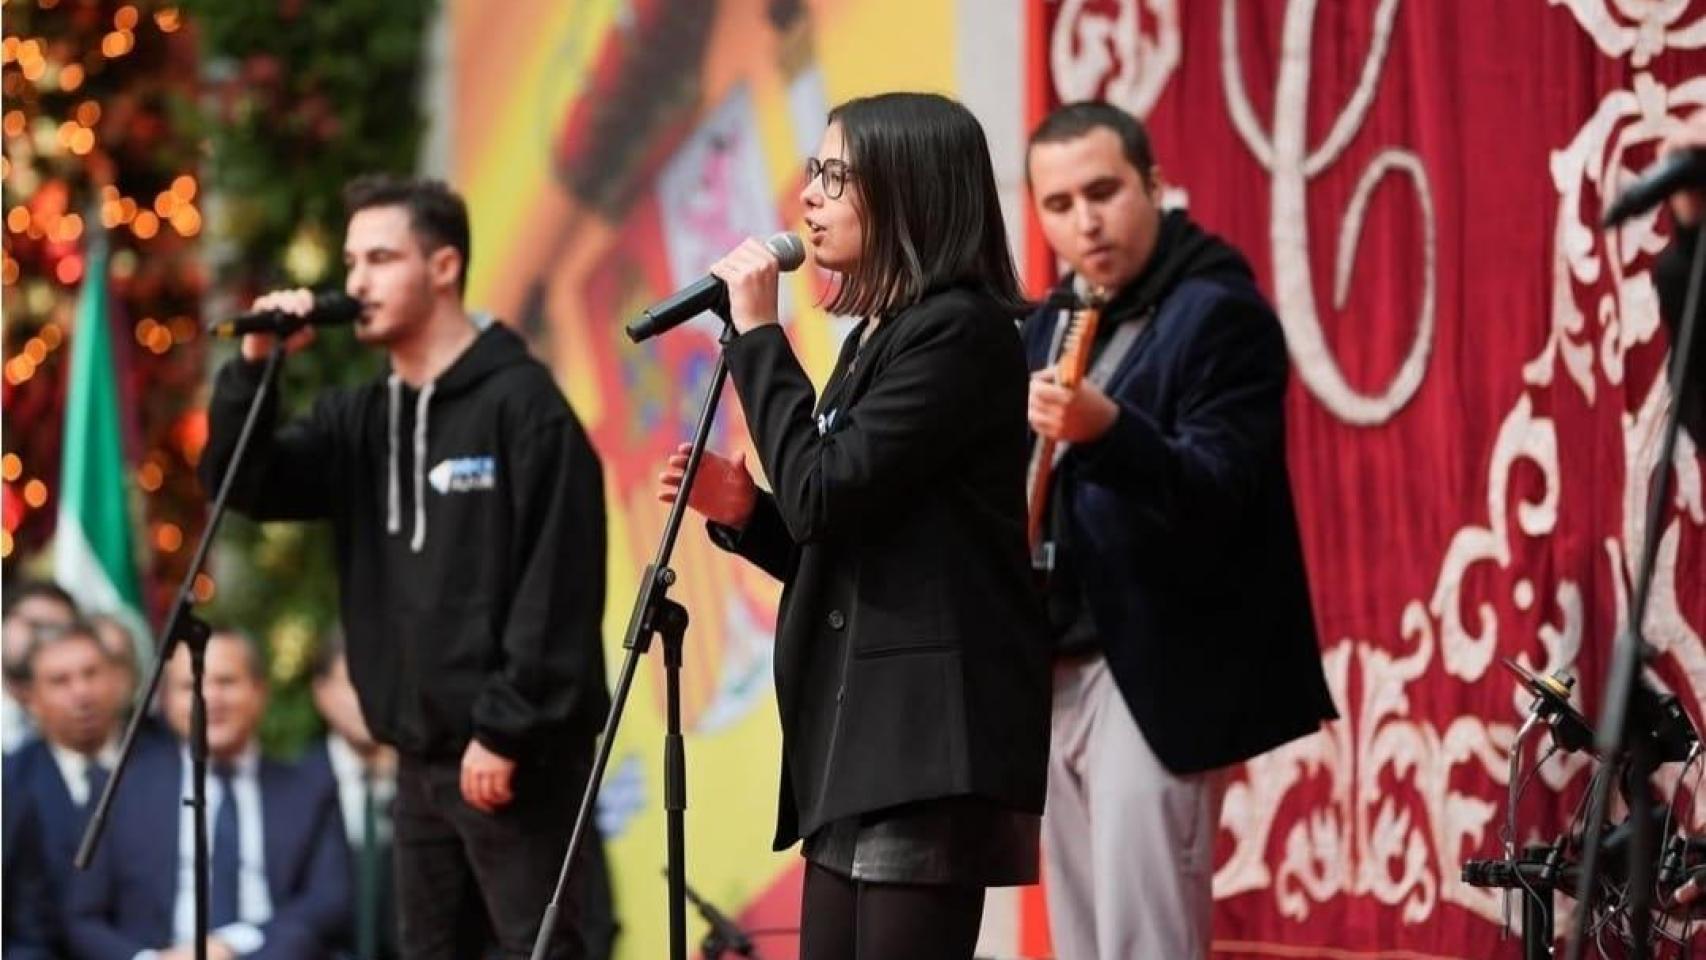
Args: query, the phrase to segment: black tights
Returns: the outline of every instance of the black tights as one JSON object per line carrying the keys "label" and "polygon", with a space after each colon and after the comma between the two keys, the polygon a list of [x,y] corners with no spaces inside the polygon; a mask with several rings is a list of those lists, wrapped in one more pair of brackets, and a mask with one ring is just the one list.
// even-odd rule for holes
{"label": "black tights", "polygon": [[802,895],[801,960],[972,960],[980,926],[985,892],[983,887],[873,883],[855,881],[808,862]]}

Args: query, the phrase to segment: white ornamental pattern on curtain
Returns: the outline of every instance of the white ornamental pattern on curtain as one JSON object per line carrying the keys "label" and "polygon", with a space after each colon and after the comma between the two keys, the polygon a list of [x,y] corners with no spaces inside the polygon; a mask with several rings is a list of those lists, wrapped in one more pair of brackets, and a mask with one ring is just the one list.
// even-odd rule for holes
{"label": "white ornamental pattern on curtain", "polygon": [[1301,382],[1331,413],[1350,424],[1370,426],[1388,422],[1415,394],[1425,374],[1434,334],[1436,283],[1436,219],[1427,175],[1415,152],[1395,146],[1382,150],[1361,175],[1339,229],[1333,293],[1334,309],[1344,309],[1368,198],[1387,173],[1403,174],[1413,188],[1424,232],[1421,250],[1423,279],[1415,331],[1405,357],[1389,383],[1377,394],[1360,393],[1347,382],[1322,330],[1310,269],[1307,184],[1333,165],[1361,127],[1377,92],[1398,8],[1398,0],[1380,0],[1372,38],[1356,86],[1321,144],[1310,150],[1306,140],[1315,18],[1318,0],[1293,0],[1285,7],[1271,129],[1263,129],[1246,92],[1238,39],[1239,6],[1235,0],[1222,0],[1221,66],[1230,117],[1241,138],[1272,178],[1269,221],[1275,302]]}
{"label": "white ornamental pattern on curtain", "polygon": [[1064,103],[1097,98],[1105,99],[1138,116],[1147,116],[1167,84],[1180,60],[1182,40],[1176,0],[1144,0],[1142,6],[1148,9],[1154,29],[1143,29],[1139,0],[1116,0],[1110,13],[1105,3],[1092,8],[1090,0],[1064,0],[1049,39],[1050,73],[1059,100]]}
{"label": "white ornamental pattern on curtain", "polygon": [[[1442,899],[1497,922],[1502,898],[1457,880],[1461,860],[1487,848],[1504,796],[1469,794],[1453,786],[1453,771],[1478,765],[1495,785],[1505,784],[1504,762],[1516,724],[1460,716],[1443,729],[1411,715],[1410,685],[1439,669],[1466,684],[1484,681],[1497,652],[1539,647],[1541,662],[1519,652],[1524,665],[1548,671],[1571,667],[1582,645],[1585,617],[1581,585],[1561,577],[1546,598],[1513,559],[1521,548],[1551,538],[1558,530],[1562,486],[1556,424],[1538,411],[1560,372],[1591,407],[1599,395],[1621,396],[1628,353],[1653,343],[1660,325],[1650,277],[1630,270],[1663,247],[1655,215],[1636,219],[1619,231],[1600,233],[1591,220],[1635,173],[1623,160],[1630,148],[1651,144],[1706,101],[1706,77],[1667,90],[1649,74],[1639,73],[1630,89],[1611,92],[1549,166],[1560,199],[1556,215],[1552,326],[1547,342],[1521,370],[1525,389],[1501,423],[1488,461],[1485,517],[1461,528],[1450,541],[1431,592],[1408,603],[1396,625],[1399,644],[1344,638],[1324,655],[1330,685],[1346,716],[1324,732],[1256,759],[1228,792],[1223,823],[1235,846],[1214,879],[1217,898],[1271,889],[1281,915],[1303,921],[1316,905],[1341,895],[1365,895],[1396,908],[1412,924],[1431,916]],[[1274,174],[1274,251],[1281,312],[1302,379],[1329,409],[1352,424],[1387,420],[1416,389],[1403,369],[1379,398],[1350,393],[1322,342],[1309,281],[1307,245],[1289,235],[1281,212],[1302,210],[1301,190],[1330,163],[1359,125],[1391,28],[1397,0],[1383,0],[1362,82],[1323,147],[1307,155],[1300,145],[1314,0],[1297,0],[1288,6],[1273,140],[1258,130],[1241,86],[1234,3],[1223,5],[1223,67],[1233,120],[1258,159]],[[1686,678],[1681,697],[1706,709],[1706,644],[1681,613],[1676,562],[1684,524],[1706,526],[1698,453],[1685,435],[1676,460],[1676,496],[1665,523],[1645,639]],[[1659,376],[1633,410],[1618,411],[1624,451],[1621,528],[1602,542],[1621,630],[1642,533],[1643,498],[1670,392]],[[1667,46],[1702,47],[1706,22],[1678,23],[1684,4],[1619,0],[1637,26],[1626,30],[1610,9],[1579,0],[1569,6],[1605,52],[1642,68]],[[1483,602],[1466,623],[1461,588],[1470,576],[1524,613],[1546,603],[1537,636],[1499,638],[1498,608]],[[1325,773],[1331,785],[1329,801],[1285,829],[1279,862],[1270,867],[1266,859],[1281,802],[1303,779]],[[1411,153],[1384,152],[1362,177],[1345,223],[1360,223],[1360,199],[1384,169],[1402,169],[1411,177],[1428,224],[1433,223],[1425,173]],[[1423,317],[1407,362],[1424,362],[1431,330],[1432,244],[1430,225]],[[1563,789],[1587,767],[1585,757],[1562,757],[1547,763],[1540,776],[1553,789]],[[1525,462],[1543,478],[1538,495],[1511,503],[1513,471]],[[1338,303],[1359,227],[1341,228],[1336,288]],[[1379,787],[1386,774],[1414,789],[1414,797],[1394,798]],[[1676,788],[1672,764],[1661,777],[1667,796]],[[1361,700],[1351,702],[1353,669],[1360,681]],[[1525,707],[1522,697],[1512,694],[1512,718]],[[1282,267],[1282,247],[1302,258]],[[1696,795],[1693,816],[1706,816],[1706,804]]]}

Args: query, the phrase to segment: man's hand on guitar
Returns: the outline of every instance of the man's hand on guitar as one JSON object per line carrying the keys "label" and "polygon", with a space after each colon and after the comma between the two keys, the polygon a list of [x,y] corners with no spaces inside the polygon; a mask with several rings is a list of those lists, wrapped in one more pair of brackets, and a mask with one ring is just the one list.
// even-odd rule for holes
{"label": "man's hand on guitar", "polygon": [[[745,451],[737,452],[732,460],[707,450],[704,454],[688,498],[688,506],[710,520],[737,529],[743,528],[754,508],[757,497],[757,487],[745,463]],[[668,460],[664,470],[658,477],[657,499],[666,503],[673,503],[681,488],[691,446],[683,443]]]}
{"label": "man's hand on guitar", "polygon": [[1058,384],[1054,369],[1050,367],[1033,373],[1030,383],[1027,416],[1031,428],[1039,435],[1048,439],[1078,444],[1092,442],[1102,437],[1118,418],[1119,408],[1100,388],[1086,379],[1073,389]]}

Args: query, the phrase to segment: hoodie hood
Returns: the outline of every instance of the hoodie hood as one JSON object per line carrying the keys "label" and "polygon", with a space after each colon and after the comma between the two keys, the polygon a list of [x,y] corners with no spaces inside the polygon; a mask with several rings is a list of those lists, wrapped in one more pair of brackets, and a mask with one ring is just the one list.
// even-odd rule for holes
{"label": "hoodie hood", "polygon": [[[419,553],[424,549],[427,530],[426,507],[427,462],[430,413],[433,400],[449,401],[467,393],[504,368],[528,363],[532,359],[522,338],[486,313],[471,314],[471,322],[481,331],[473,342],[439,377],[422,385],[415,397],[412,445],[414,518],[410,542],[411,551]],[[406,386],[394,369],[386,374],[387,408],[387,533],[394,535],[402,531],[400,462],[401,416]]]}
{"label": "hoodie hood", "polygon": [[497,372],[508,367],[525,364],[532,359],[524,340],[510,328],[496,321],[490,314],[476,313],[469,318],[480,332],[473,343],[442,373],[432,383],[436,395],[442,399],[448,399],[467,392]]}

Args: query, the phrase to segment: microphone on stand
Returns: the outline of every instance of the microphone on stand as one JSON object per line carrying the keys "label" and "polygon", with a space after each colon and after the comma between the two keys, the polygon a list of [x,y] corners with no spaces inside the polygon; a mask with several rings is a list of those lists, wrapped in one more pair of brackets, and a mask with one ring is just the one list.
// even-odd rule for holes
{"label": "microphone on stand", "polygon": [[312,309],[307,315],[298,315],[275,309],[256,311],[210,325],[207,331],[218,338],[231,338],[253,333],[265,333],[287,335],[305,326],[315,327],[345,325],[355,322],[362,312],[361,303],[343,292],[334,290],[316,293]]}
{"label": "microphone on stand", "polygon": [[1602,227],[1613,227],[1652,208],[1680,190],[1706,187],[1706,148],[1695,148],[1676,151],[1657,163],[1620,193],[1603,217]]}
{"label": "microphone on stand", "polygon": [[[631,340],[637,343],[666,332],[704,312],[717,309],[726,303],[727,291],[723,279],[708,275],[643,311],[640,318],[627,325],[626,331]],[[768,238],[764,244],[779,263],[782,272],[792,272],[804,262],[805,254],[804,244],[796,234],[780,231]]]}

